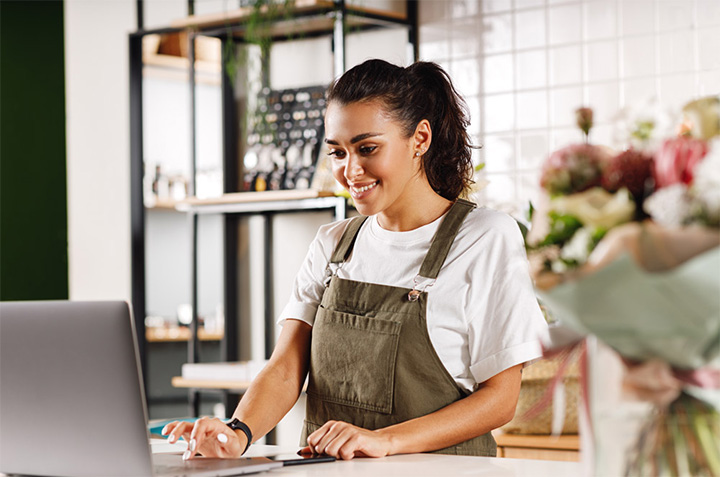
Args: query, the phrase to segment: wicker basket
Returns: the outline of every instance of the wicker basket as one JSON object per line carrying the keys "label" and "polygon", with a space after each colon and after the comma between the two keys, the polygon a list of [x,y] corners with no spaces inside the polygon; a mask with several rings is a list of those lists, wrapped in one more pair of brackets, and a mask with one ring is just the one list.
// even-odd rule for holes
{"label": "wicker basket", "polygon": [[[551,434],[552,420],[552,403],[535,416],[529,419],[525,415],[545,394],[552,379],[558,372],[562,357],[540,359],[523,370],[522,384],[515,416],[512,421],[501,428],[505,433],[516,434]],[[578,434],[578,407],[580,391],[579,380],[579,369],[577,356],[570,356],[571,361],[563,378],[565,389],[565,418],[561,434]]]}

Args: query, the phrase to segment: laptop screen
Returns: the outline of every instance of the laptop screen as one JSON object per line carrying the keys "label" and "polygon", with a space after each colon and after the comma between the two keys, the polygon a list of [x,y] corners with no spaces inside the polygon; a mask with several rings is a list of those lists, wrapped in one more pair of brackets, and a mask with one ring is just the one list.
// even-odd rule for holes
{"label": "laptop screen", "polygon": [[146,424],[146,410],[136,351],[134,329],[128,304],[124,302],[82,302],[49,301],[45,302],[0,302],[0,472],[38,475],[79,476],[152,475],[151,459]]}

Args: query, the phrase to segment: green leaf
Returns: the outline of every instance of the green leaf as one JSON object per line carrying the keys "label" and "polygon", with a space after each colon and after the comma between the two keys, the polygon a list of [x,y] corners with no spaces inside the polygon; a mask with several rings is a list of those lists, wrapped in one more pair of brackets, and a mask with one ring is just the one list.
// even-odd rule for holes
{"label": "green leaf", "polygon": [[552,210],[549,214],[550,222],[550,231],[546,237],[538,244],[539,246],[556,245],[563,245],[573,236],[575,232],[583,226],[579,219],[572,215],[568,214],[562,214]]}

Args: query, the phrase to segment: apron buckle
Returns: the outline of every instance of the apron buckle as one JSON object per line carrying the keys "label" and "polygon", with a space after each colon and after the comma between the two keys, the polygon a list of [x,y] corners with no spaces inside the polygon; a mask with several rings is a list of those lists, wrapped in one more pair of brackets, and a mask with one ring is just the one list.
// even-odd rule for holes
{"label": "apron buckle", "polygon": [[332,263],[328,263],[325,270],[325,277],[323,281],[325,288],[328,288],[330,284],[333,277],[337,275],[337,271],[341,268],[343,263],[338,264],[335,269],[334,271],[331,267]]}
{"label": "apron buckle", "polygon": [[418,300],[422,292],[431,287],[435,284],[435,279],[431,279],[418,275],[413,279],[414,285],[412,290],[408,294],[408,301],[414,302]]}
{"label": "apron buckle", "polygon": [[408,294],[408,299],[410,302],[414,302],[418,300],[421,293],[421,291],[416,289],[412,289]]}

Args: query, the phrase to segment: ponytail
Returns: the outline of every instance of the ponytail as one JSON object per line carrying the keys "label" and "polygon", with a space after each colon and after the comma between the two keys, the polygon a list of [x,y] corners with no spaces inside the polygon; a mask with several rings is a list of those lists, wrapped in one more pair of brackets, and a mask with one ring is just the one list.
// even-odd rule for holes
{"label": "ponytail", "polygon": [[423,156],[423,169],[432,188],[440,195],[450,201],[467,194],[472,182],[473,169],[471,153],[472,147],[468,133],[469,117],[466,104],[454,87],[450,78],[440,66],[431,62],[417,62],[406,68],[396,66],[382,60],[367,61],[349,70],[327,89],[327,103],[335,101],[341,104],[375,100],[381,100],[388,113],[401,124],[407,138],[413,134],[419,122],[425,119],[429,121],[432,132],[432,143]]}

